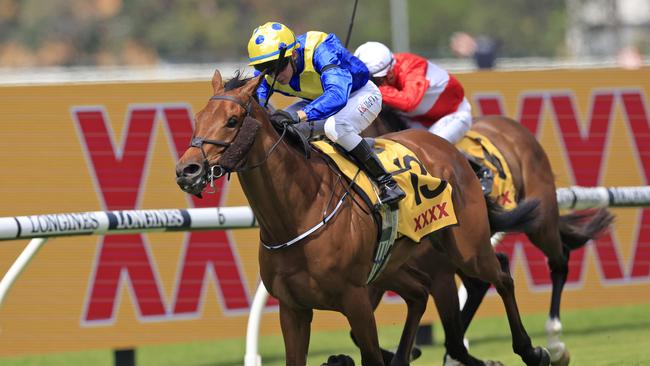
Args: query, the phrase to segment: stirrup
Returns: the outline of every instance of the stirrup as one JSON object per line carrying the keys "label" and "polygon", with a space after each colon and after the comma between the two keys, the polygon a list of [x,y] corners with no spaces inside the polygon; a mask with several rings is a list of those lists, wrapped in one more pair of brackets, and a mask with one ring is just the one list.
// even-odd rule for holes
{"label": "stirrup", "polygon": [[380,186],[380,191],[379,198],[380,204],[388,205],[392,209],[396,209],[398,204],[406,195],[404,191],[393,181],[388,182],[384,183]]}
{"label": "stirrup", "polygon": [[483,166],[477,173],[478,178],[480,182],[484,196],[488,196],[492,191],[493,186],[494,178],[493,172],[489,169]]}

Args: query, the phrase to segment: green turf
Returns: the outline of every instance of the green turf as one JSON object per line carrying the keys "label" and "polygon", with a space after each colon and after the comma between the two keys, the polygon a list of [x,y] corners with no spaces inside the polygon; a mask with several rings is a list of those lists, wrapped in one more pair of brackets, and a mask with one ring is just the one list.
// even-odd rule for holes
{"label": "green turf", "polygon": [[[563,315],[564,334],[563,339],[569,346],[572,357],[572,365],[650,365],[650,305],[641,305],[630,307],[575,311],[566,311]],[[243,365],[244,339],[235,339],[226,341],[143,347],[137,350],[135,363],[139,366],[151,365],[162,366],[236,366]],[[521,361],[512,353],[506,318],[488,318],[475,320],[468,335],[472,342],[470,351],[475,357],[497,359],[508,365],[521,365]],[[82,352],[14,358],[0,358],[0,366],[59,366],[113,365],[112,351],[88,351]],[[319,365],[331,354],[343,353],[353,355],[360,366],[356,350],[345,332],[316,332],[312,335],[308,365]],[[260,349],[264,366],[284,366],[283,345],[281,336],[265,337],[260,340]],[[423,357],[411,365],[440,365],[444,350],[439,344],[443,341],[442,328],[436,323],[435,332],[436,346],[423,347]],[[546,317],[542,314],[523,317],[526,326],[535,344],[546,344],[543,328]],[[401,328],[394,326],[380,328],[380,343],[388,346],[396,344]]]}

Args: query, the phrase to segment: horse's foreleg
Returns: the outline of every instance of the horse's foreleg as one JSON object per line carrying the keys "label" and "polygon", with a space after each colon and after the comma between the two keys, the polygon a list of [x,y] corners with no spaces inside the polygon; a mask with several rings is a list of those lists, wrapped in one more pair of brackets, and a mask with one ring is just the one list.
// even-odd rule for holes
{"label": "horse's foreleg", "polygon": [[[467,276],[456,268],[451,261],[439,253],[432,251],[426,258],[430,263],[428,269],[429,274],[433,280],[430,292],[433,297],[444,329],[446,353],[444,365],[456,365],[460,364],[468,366],[501,365],[499,361],[489,361],[485,362],[472,356],[468,351],[463,342],[463,337],[468,324],[482,300],[489,287],[489,283]],[[468,290],[468,300],[463,312],[469,307],[473,309],[467,316],[468,323],[464,323],[463,314],[459,309],[459,304],[454,276],[455,272],[459,274]]]}
{"label": "horse's foreleg", "polygon": [[349,323],[357,344],[361,351],[362,365],[366,366],[383,366],[384,364],[379,347],[377,329],[372,306],[369,297],[367,287],[351,287],[346,290],[342,299],[342,312],[346,317]]}
{"label": "horse's foreleg", "polygon": [[285,345],[286,366],[302,366],[306,365],[306,360],[310,337],[311,323],[313,316],[313,309],[298,309],[290,307],[286,304],[280,303],[280,323]]}
{"label": "horse's foreleg", "polygon": [[462,331],[464,335],[484,298],[490,286],[490,284],[477,278],[470,277],[465,275],[461,272],[458,273],[467,292],[467,299],[461,311]]}
{"label": "horse's foreleg", "polygon": [[445,345],[446,351],[449,356],[463,364],[467,364],[468,352],[463,343],[463,325],[462,323],[456,284],[454,280],[455,268],[443,268],[445,267],[436,262],[434,271],[430,271],[433,281],[430,292],[433,297],[445,334]]}
{"label": "horse's foreleg", "polygon": [[[368,287],[369,296],[373,311],[377,309],[385,292],[386,291],[375,286]],[[379,347],[385,364],[390,364],[394,356],[393,352],[386,349]],[[358,347],[359,346],[352,332],[350,332],[350,336],[354,344]]]}
{"label": "horse's foreleg", "polygon": [[[465,334],[472,320],[490,287],[490,283],[486,282],[474,277],[470,277],[459,271],[458,274],[462,281],[467,291],[467,299],[461,311],[461,316],[463,327],[463,334]],[[503,271],[509,271],[509,259],[505,254],[497,252],[496,255]]]}
{"label": "horse's foreleg", "polygon": [[418,326],[426,308],[431,280],[428,275],[414,267],[405,264],[398,272],[390,278],[391,285],[389,288],[399,294],[405,301],[407,305],[407,315],[400,341],[395,355],[390,364],[391,366],[408,365],[410,362],[413,345]]}

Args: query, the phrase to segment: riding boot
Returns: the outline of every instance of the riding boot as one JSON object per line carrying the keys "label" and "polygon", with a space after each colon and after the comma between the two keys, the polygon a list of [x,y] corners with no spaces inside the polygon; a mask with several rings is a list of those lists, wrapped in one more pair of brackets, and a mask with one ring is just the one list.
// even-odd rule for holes
{"label": "riding boot", "polygon": [[361,140],[359,144],[349,152],[361,165],[361,167],[376,184],[380,190],[379,199],[382,204],[394,205],[405,197],[405,193],[397,184],[390,173],[386,171],[381,162],[377,156],[365,140]]}
{"label": "riding boot", "polygon": [[492,191],[494,176],[492,171],[483,165],[477,162],[470,158],[468,158],[470,165],[474,171],[478,178],[480,182],[484,196],[488,196]]}

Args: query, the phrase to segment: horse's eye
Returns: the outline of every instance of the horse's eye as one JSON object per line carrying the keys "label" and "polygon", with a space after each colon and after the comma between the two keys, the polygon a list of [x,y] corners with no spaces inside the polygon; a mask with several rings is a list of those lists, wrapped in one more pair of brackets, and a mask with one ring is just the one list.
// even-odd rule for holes
{"label": "horse's eye", "polygon": [[234,128],[237,124],[238,122],[237,118],[233,117],[230,117],[226,124],[226,127],[230,128]]}

